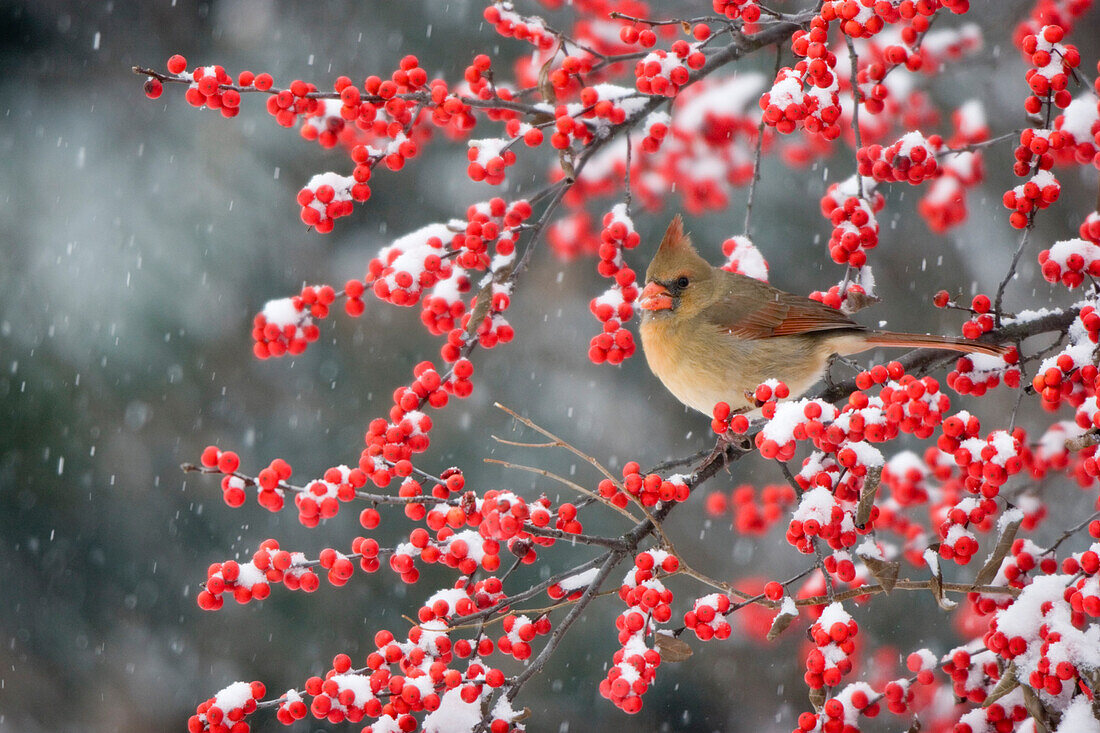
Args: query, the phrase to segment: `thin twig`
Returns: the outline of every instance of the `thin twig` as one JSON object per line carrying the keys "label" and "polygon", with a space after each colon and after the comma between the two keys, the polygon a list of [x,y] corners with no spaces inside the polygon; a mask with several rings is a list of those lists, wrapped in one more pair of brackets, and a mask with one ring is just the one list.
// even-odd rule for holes
{"label": "thin twig", "polygon": [[[754,154],[753,171],[752,177],[747,195],[745,215],[743,227],[744,236],[751,240],[751,217],[757,185],[760,178],[760,171],[762,152],[762,145],[765,129],[765,119],[762,113],[757,129],[757,137]],[[782,45],[776,43],[776,58],[773,79],[777,77],[781,67],[782,55]]]}
{"label": "thin twig", "polygon": [[1018,263],[1028,243],[1033,224],[1033,220],[1030,217],[1028,223],[1024,230],[1017,248],[1011,261],[1010,266],[1004,278],[1000,283],[997,290],[993,307],[995,323],[997,327],[1001,327],[1001,306],[1005,290],[1008,284],[1014,277]]}
{"label": "thin twig", "polygon": [[637,522],[641,520],[623,508],[619,507],[603,497],[572,481],[544,469],[491,458],[483,458],[484,463],[496,464],[507,468],[525,471],[546,477],[556,481],[582,494],[593,498],[623,515],[632,521]]}
{"label": "thin twig", "polygon": [[[852,89],[853,111],[853,119],[852,124],[857,153],[863,147],[859,121],[860,92],[858,82],[858,56],[852,38],[845,34],[845,38],[849,54],[851,68],[850,73],[850,82]],[[865,194],[862,177],[858,171],[858,162],[856,176],[860,199],[865,199]]]}

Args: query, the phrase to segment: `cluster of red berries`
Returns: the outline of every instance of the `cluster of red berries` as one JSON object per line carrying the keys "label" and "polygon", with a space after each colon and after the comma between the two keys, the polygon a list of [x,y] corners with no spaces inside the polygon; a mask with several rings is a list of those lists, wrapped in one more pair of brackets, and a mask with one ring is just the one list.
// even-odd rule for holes
{"label": "cluster of red berries", "polygon": [[[300,208],[300,220],[320,233],[330,233],[334,227],[335,219],[350,215],[353,210],[353,201],[363,203],[371,197],[371,190],[367,183],[371,174],[371,168],[367,165],[361,164],[356,166],[353,176],[342,176],[330,172],[313,176],[307,184],[299,191],[296,200]],[[361,146],[357,146],[356,151],[366,149]],[[357,158],[357,153],[353,151],[353,158]]]}
{"label": "cluster of red berries", "polygon": [[524,17],[515,12],[514,5],[506,0],[496,0],[483,11],[484,19],[492,24],[497,32],[502,36],[528,42],[541,49],[548,49],[554,45],[556,38],[545,26],[539,18],[531,17]]}
{"label": "cluster of red berries", "polygon": [[577,104],[569,105],[562,104],[555,107],[554,116],[553,132],[550,139],[551,146],[557,150],[565,150],[570,148],[575,140],[582,145],[589,143],[594,137],[594,129],[585,120],[585,115],[581,106]]}
{"label": "cluster of red berries", "polygon": [[424,296],[422,300],[421,321],[432,335],[445,335],[455,328],[467,311],[463,296],[469,293],[472,287],[470,278],[462,269],[452,269],[452,275],[448,279],[438,282],[430,294]]}
{"label": "cluster of red berries", "polygon": [[1014,151],[1015,162],[1013,169],[1015,174],[1020,177],[1027,176],[1032,169],[1043,170],[1049,170],[1053,168],[1057,156],[1070,145],[1070,137],[1060,130],[1026,128],[1021,132],[1020,143]]}
{"label": "cluster of red berries", "polygon": [[1081,285],[1087,277],[1100,277],[1100,246],[1086,239],[1071,239],[1057,242],[1050,248],[1040,251],[1038,258],[1043,276],[1048,282],[1055,283],[1061,281],[1066,287],[1075,288]]}
{"label": "cluster of red berries", "polygon": [[840,294],[840,285],[831,286],[827,291],[812,291],[808,296],[810,299],[815,300],[836,309],[841,309],[850,296],[865,296],[867,292],[866,288],[859,284],[854,282],[849,282],[845,294]]}
{"label": "cluster of red berries", "polygon": [[411,306],[418,302],[424,290],[451,276],[452,266],[449,259],[447,245],[452,245],[457,236],[443,224],[431,224],[400,237],[381,249],[370,262],[365,280],[366,286],[371,287],[376,297],[396,305]]}
{"label": "cluster of red berries", "polygon": [[600,241],[598,271],[602,276],[614,279],[614,284],[601,295],[590,302],[590,310],[603,325],[603,331],[591,339],[588,358],[595,363],[605,363],[618,364],[633,355],[636,349],[632,332],[622,326],[634,316],[633,304],[638,296],[635,271],[623,261],[623,251],[637,246],[640,242],[640,236],[634,229],[633,223],[627,213],[626,205],[619,203],[604,215]]}
{"label": "cluster of red berries", "polygon": [[[1004,430],[993,430],[984,441],[974,436],[958,442],[960,446],[953,451],[955,461],[967,477],[967,489],[991,499],[998,495],[1001,487],[1009,477],[1023,469],[1023,459],[1020,455],[1024,445],[1022,440],[1023,434],[1020,430],[1010,433]],[[950,425],[944,421],[944,436],[950,435],[949,431],[958,429],[958,423]]]}
{"label": "cluster of red berries", "polygon": [[975,534],[967,528],[971,525],[979,527],[991,516],[989,502],[972,496],[965,496],[946,513],[946,519],[939,525],[938,532],[942,540],[939,550],[940,557],[951,560],[960,565],[967,565],[979,547]]}
{"label": "cluster of red berries", "polygon": [[[1023,590],[1016,603],[998,612],[990,624],[984,639],[988,648],[1007,661],[1015,661],[1021,681],[1052,696],[1060,695],[1064,688],[1075,689],[1082,678],[1081,671],[1075,663],[1085,649],[1092,650],[1093,646],[1080,631],[1087,623],[1082,597],[1076,583],[1066,589],[1066,575],[1050,575],[1037,578]],[[1096,597],[1097,591],[1094,576],[1100,563],[1094,550],[1091,557],[1092,573],[1072,561],[1070,572],[1084,572],[1085,587],[1092,586],[1085,597],[1096,599],[1088,605],[1100,614],[1100,598]],[[1072,603],[1071,597],[1079,598],[1075,608]]]}
{"label": "cluster of red berries", "polygon": [[841,677],[852,670],[851,656],[854,652],[855,638],[858,632],[858,625],[838,602],[826,607],[819,618],[808,630],[814,646],[807,655],[804,680],[811,689],[820,689],[824,687],[834,687],[840,683]]}
{"label": "cluster of red berries", "polygon": [[738,534],[751,535],[763,535],[776,523],[795,501],[795,491],[788,483],[764,486],[760,491],[758,504],[756,489],[750,485],[741,485],[732,490],[729,496],[721,492],[713,492],[707,496],[705,507],[708,514],[715,517],[720,516],[732,510],[732,523]]}
{"label": "cluster of red berries", "polygon": [[712,5],[714,12],[724,15],[727,19],[734,20],[740,19],[747,23],[756,23],[760,18],[761,13],[759,5],[753,0],[712,0]]}
{"label": "cluster of red berries", "polygon": [[926,503],[929,498],[929,487],[927,481],[929,472],[919,456],[911,451],[902,451],[889,459],[884,466],[881,478],[882,485],[889,489],[891,500],[901,507]]}
{"label": "cluster of red berries", "polygon": [[[761,96],[759,104],[763,112],[763,121],[782,134],[792,134],[800,125],[810,132],[819,134],[827,140],[832,140],[840,135],[839,119],[841,114],[836,76],[823,58],[814,58],[813,62],[800,61],[794,69],[785,67],[779,71],[772,87]],[[824,67],[816,75],[808,71],[818,66]],[[811,85],[804,90],[804,74]]]}
{"label": "cluster of red berries", "polygon": [[[550,72],[548,78],[559,96],[566,96],[583,86],[583,78],[591,72],[596,60],[594,56],[585,53],[576,55],[565,55],[557,68]],[[516,132],[508,131],[512,138],[516,136]]]}
{"label": "cluster of red berries", "polygon": [[[1097,368],[1092,362],[1092,354],[1100,337],[1100,315],[1092,305],[1084,307],[1069,330],[1070,344],[1060,352],[1045,359],[1040,365],[1032,382],[1032,386],[1041,398],[1043,407],[1051,412],[1065,402],[1075,407],[1081,407],[1086,398],[1095,395],[1097,391]],[[1091,427],[1091,419],[1083,427]],[[1076,419],[1081,424],[1080,416]]]}
{"label": "cluster of red berries", "polygon": [[652,683],[661,660],[660,652],[646,646],[646,641],[655,631],[655,623],[666,623],[671,617],[672,594],[655,575],[657,570],[674,574],[679,568],[679,560],[662,550],[647,550],[636,555],[634,568],[628,572],[619,590],[619,596],[628,607],[616,620],[619,642],[622,647],[613,654],[613,664],[599,686],[600,694],[625,712],[632,714],[639,712],[642,705],[641,697]]}
{"label": "cluster of red berries", "polygon": [[1081,238],[1100,246],[1100,212],[1095,211],[1089,213],[1079,227],[1079,231]]}
{"label": "cluster of red berries", "polygon": [[[1028,17],[1017,25],[1013,33],[1013,40],[1016,46],[1020,46],[1026,37],[1040,32],[1045,25],[1052,24],[1060,26],[1068,33],[1072,31],[1076,21],[1092,7],[1092,0],[1038,0],[1031,7]],[[1031,55],[1025,51],[1025,56]]]}
{"label": "cluster of red berries", "polygon": [[[944,154],[938,164],[938,175],[918,203],[918,211],[933,232],[942,233],[965,220],[967,215],[966,199],[967,191],[982,181],[984,176],[982,151],[957,151],[936,150]],[[948,142],[948,148],[959,148],[989,139],[989,130],[982,107],[977,101],[972,100],[952,111],[952,121],[954,132]]]}
{"label": "cluster of red berries", "polygon": [[221,563],[212,563],[207,570],[207,578],[203,590],[197,595],[197,604],[204,610],[219,610],[222,606],[224,593],[230,593],[238,603],[244,604],[254,600],[263,600],[270,595],[270,582],[283,582],[290,589],[311,592],[320,585],[317,576],[309,569],[311,565],[302,554],[280,551],[277,541],[270,539],[263,542],[251,561],[242,564],[232,560]]}
{"label": "cluster of red berries", "polygon": [[472,575],[480,567],[492,573],[500,567],[500,543],[491,539],[485,539],[476,531],[468,529],[457,533],[451,527],[447,526],[437,530],[434,543],[426,530],[421,535],[419,527],[410,534],[410,541],[421,550],[420,558],[429,563],[441,563],[457,570],[464,575]]}
{"label": "cluster of red berries", "polygon": [[256,357],[261,359],[288,354],[295,355],[303,353],[311,342],[316,341],[320,333],[308,311],[313,309],[299,295],[292,298],[285,298],[268,301],[261,312],[253,318],[252,336],[254,341],[253,350]]}
{"label": "cluster of red berries", "polygon": [[879,696],[866,682],[854,682],[844,687],[833,697],[827,698],[822,705],[819,713],[802,712],[797,721],[798,727],[792,733],[809,733],[813,731],[834,731],[838,733],[860,733],[858,725],[848,722],[862,717],[871,718],[877,717],[880,712]]}
{"label": "cluster of red berries", "polygon": [[1055,118],[1055,130],[1065,135],[1064,145],[1058,158],[1059,162],[1074,163],[1085,165],[1091,163],[1095,166],[1100,162],[1096,156],[1100,151],[1100,103],[1096,99],[1100,82],[1094,82],[1094,94],[1085,93],[1074,99],[1064,111]]}
{"label": "cluster of red berries", "polygon": [[659,502],[677,502],[686,500],[691,490],[681,477],[674,476],[666,479],[655,473],[642,476],[640,466],[636,461],[629,461],[622,469],[621,490],[617,483],[609,479],[602,480],[598,487],[599,494],[616,506],[623,508],[629,503],[630,497],[634,497],[642,506],[653,507]]}
{"label": "cluster of red berries", "polygon": [[846,583],[850,583],[856,579],[856,567],[851,555],[847,550],[835,550],[830,554],[825,557],[823,563],[825,571],[836,577],[840,581]]}
{"label": "cluster of red berries", "polygon": [[724,615],[730,611],[731,603],[729,596],[717,593],[713,593],[695,600],[691,611],[686,612],[684,616],[684,625],[693,631],[700,640],[705,641],[715,638],[721,640],[728,638],[732,630]]}
{"label": "cluster of red berries", "polygon": [[640,143],[640,147],[643,152],[650,154],[656,153],[660,149],[661,145],[669,131],[671,119],[666,112],[657,111],[648,115],[642,127],[644,135]]}
{"label": "cluster of red berries", "polygon": [[530,658],[532,650],[530,644],[536,635],[545,635],[550,633],[552,627],[549,618],[543,615],[533,622],[526,616],[509,615],[504,618],[502,626],[505,633],[498,638],[497,647],[503,653],[512,655],[514,659],[522,661]]}
{"label": "cluster of red berries", "polygon": [[637,91],[647,94],[675,97],[679,91],[689,80],[691,70],[701,69],[707,59],[695,45],[679,39],[671,45],[670,54],[662,49],[656,49],[635,64],[635,72]]}
{"label": "cluster of red berries", "polygon": [[285,490],[284,489],[285,483],[292,476],[292,468],[286,461],[280,458],[276,458],[265,468],[258,473],[256,481],[259,487],[257,497],[259,504],[270,511],[275,512],[280,511],[284,505]]}
{"label": "cluster of red berries", "polygon": [[[997,657],[995,653],[986,649],[976,652],[965,647],[958,647],[947,654],[940,668],[952,678],[953,692],[957,698],[979,705],[983,703],[1001,675],[1001,670],[997,663]],[[983,726],[977,730],[987,730]]]}
{"label": "cluster of red berries", "polygon": [[981,397],[985,392],[998,386],[1002,378],[1007,386],[1014,389],[1020,386],[1021,373],[1018,367],[1019,353],[1015,348],[1002,357],[978,354],[971,354],[958,359],[954,368],[948,375],[946,380],[949,387],[962,395],[972,394]]}
{"label": "cluster of red berries", "polygon": [[341,502],[348,502],[356,497],[356,492],[367,484],[368,474],[359,468],[350,469],[346,465],[327,469],[323,479],[310,482],[302,492],[296,494],[294,498],[299,520],[306,527],[316,527],[322,519],[330,519],[338,514]]}
{"label": "cluster of red berries", "polygon": [[762,456],[769,459],[789,460],[795,454],[796,440],[811,439],[817,440],[825,434],[826,425],[836,419],[838,412],[834,406],[822,400],[811,400],[804,399],[782,403],[770,402],[765,403],[761,412],[768,422],[761,431],[756,434],[754,441]]}
{"label": "cluster of red berries", "polygon": [[[908,374],[892,377],[902,366],[897,362],[891,362],[887,367],[877,366],[871,370],[857,375],[857,386],[861,390],[869,389],[871,380],[883,385],[877,397],[869,398],[860,391],[852,393],[836,423],[846,432],[846,440],[853,441],[887,442],[897,436],[898,432],[913,434],[920,438],[928,438],[942,422],[944,414],[950,409],[950,397],[940,390],[938,381],[930,377],[916,378]],[[850,414],[863,418],[861,424],[844,417]],[[890,381],[880,380],[884,371],[890,376]],[[882,421],[877,420],[876,411],[882,411]]]}
{"label": "cluster of red berries", "polygon": [[[509,141],[501,138],[485,138],[468,142],[468,157],[469,163],[466,174],[474,181],[479,182],[483,181],[491,185],[500,185],[504,180],[506,168],[514,164],[516,160],[516,156],[514,152],[508,149]],[[541,140],[541,131],[531,128],[536,132]]]}
{"label": "cluster of red berries", "polygon": [[911,131],[886,148],[876,143],[860,149],[857,154],[858,167],[860,175],[873,177],[878,182],[896,182],[901,181],[916,185],[937,176],[939,170],[934,153],[942,146],[942,139],[936,135],[926,138],[918,131]]}
{"label": "cluster of red berries", "polygon": [[530,540],[531,536],[524,531],[525,524],[529,522],[536,527],[545,527],[549,525],[552,516],[549,510],[551,506],[549,499],[542,497],[530,505],[511,492],[499,491],[488,491],[483,499],[479,510],[481,519],[477,524],[481,536],[487,539],[502,541],[510,541],[516,538]]}
{"label": "cluster of red berries", "polygon": [[844,527],[847,519],[849,527],[853,527],[850,514],[839,505],[832,491],[824,486],[816,486],[803,494],[798,507],[792,514],[785,536],[787,542],[804,554],[814,554],[814,541],[820,537],[836,548],[854,546],[857,536],[855,529]]}
{"label": "cluster of red berries", "polygon": [[[365,436],[366,447],[361,456],[360,467],[380,489],[388,486],[393,477],[411,471],[411,463],[403,468],[397,464],[410,461],[413,454],[426,451],[430,443],[429,433],[432,427],[431,418],[420,411],[414,410],[405,412],[391,422],[381,418],[372,419]],[[375,458],[394,468],[377,465]],[[395,406],[399,413],[401,408]]]}
{"label": "cluster of red berries", "polygon": [[[466,214],[467,222],[461,233],[455,236],[452,246],[458,253],[456,260],[458,266],[472,270],[485,270],[493,266],[490,245],[497,256],[508,257],[514,254],[520,227],[532,214],[532,206],[523,198],[509,203],[498,197],[486,201],[468,206]],[[494,310],[504,310],[494,306]]]}
{"label": "cluster of red berries", "polygon": [[1033,94],[1025,101],[1025,109],[1031,114],[1036,114],[1041,110],[1044,100],[1062,109],[1067,108],[1072,98],[1066,87],[1075,69],[1080,63],[1080,54],[1074,45],[1061,43],[1065,34],[1063,29],[1056,25],[1046,25],[1037,33],[1024,37],[1020,46],[1025,54],[1030,54],[1030,61],[1034,68],[1028,70],[1025,77]]}
{"label": "cluster of red berries", "polygon": [[258,681],[232,683],[198,706],[195,714],[189,718],[187,726],[189,733],[247,733],[251,729],[244,718],[257,710],[257,702],[267,693],[264,684]]}
{"label": "cluster of red berries", "polygon": [[621,41],[629,46],[633,46],[638,45],[644,48],[651,48],[656,45],[658,38],[657,34],[648,23],[631,21],[620,28],[619,37]]}
{"label": "cluster of red berries", "polygon": [[1047,208],[1059,198],[1061,190],[1061,184],[1050,171],[1040,170],[1030,178],[1028,182],[1018,185],[1004,194],[1003,201],[1004,207],[1013,211],[1009,218],[1009,222],[1014,228],[1021,229],[1025,228],[1036,211]]}
{"label": "cluster of red berries", "polygon": [[738,235],[725,240],[722,244],[722,251],[727,260],[720,268],[726,271],[744,275],[766,282],[768,281],[768,264],[759,249],[745,236]]}
{"label": "cluster of red berries", "polygon": [[864,180],[864,193],[860,194],[858,182],[854,177],[843,182],[831,185],[820,201],[821,212],[834,226],[828,245],[830,255],[834,262],[859,268],[866,264],[866,250],[875,248],[879,241],[879,226],[875,215],[885,207],[885,197],[873,189],[873,184]]}
{"label": "cluster of red berries", "polygon": [[[197,67],[190,74],[191,83],[185,94],[186,101],[193,106],[220,110],[224,117],[229,118],[237,116],[241,99],[239,90],[232,88],[233,80],[221,65],[207,67]],[[239,86],[248,88],[254,84],[256,89],[265,90],[270,88],[272,81],[270,75],[262,74],[258,77],[245,70],[239,77]],[[179,76],[185,76],[187,64],[185,57],[177,54],[168,59],[167,66],[169,73]],[[159,98],[163,89],[159,80],[150,78],[145,87],[146,94],[151,98]]]}

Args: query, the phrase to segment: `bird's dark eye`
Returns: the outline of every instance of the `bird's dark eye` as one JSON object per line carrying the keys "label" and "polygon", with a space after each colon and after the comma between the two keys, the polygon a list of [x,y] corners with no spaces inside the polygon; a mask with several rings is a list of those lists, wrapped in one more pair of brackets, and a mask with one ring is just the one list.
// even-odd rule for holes
{"label": "bird's dark eye", "polygon": [[675,283],[676,288],[681,290],[686,288],[689,284],[689,278],[686,276],[680,276]]}

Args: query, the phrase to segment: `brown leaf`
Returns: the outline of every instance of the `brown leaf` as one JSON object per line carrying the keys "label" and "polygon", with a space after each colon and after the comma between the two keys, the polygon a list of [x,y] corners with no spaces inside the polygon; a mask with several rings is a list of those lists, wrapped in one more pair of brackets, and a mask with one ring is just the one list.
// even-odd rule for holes
{"label": "brown leaf", "polygon": [[559,152],[559,163],[565,176],[566,180],[571,181],[575,179],[576,174],[574,166],[572,161],[564,150]]}
{"label": "brown leaf", "polygon": [[1097,430],[1093,429],[1075,438],[1072,438],[1065,441],[1065,449],[1070,452],[1076,452],[1095,445],[1100,444],[1100,434]]}
{"label": "brown leaf", "polygon": [[693,655],[693,651],[688,643],[678,638],[667,634],[659,633],[654,636],[655,645],[660,653],[662,660],[675,663],[685,661]]}
{"label": "brown leaf", "polygon": [[853,292],[849,291],[842,310],[846,313],[853,313],[881,302],[880,298],[864,293]]}
{"label": "brown leaf", "polygon": [[863,529],[869,520],[875,501],[881,478],[882,466],[871,466],[867,470],[856,513],[855,522],[857,528]]}
{"label": "brown leaf", "polygon": [[811,689],[809,692],[809,699],[816,712],[820,712],[826,699],[826,690],[823,688]]}
{"label": "brown leaf", "polygon": [[914,718],[913,722],[908,729],[906,733],[919,733],[923,727],[919,719],[920,718]]}
{"label": "brown leaf", "polygon": [[955,609],[958,604],[944,596],[942,584],[942,573],[938,560],[938,554],[939,542],[927,548],[937,555],[936,562],[930,565],[932,576],[930,580],[930,586],[937,603],[941,609],[950,611]]}
{"label": "brown leaf", "polygon": [[860,558],[865,565],[882,587],[885,593],[889,594],[894,588],[897,582],[900,568],[900,563],[895,561],[886,561],[873,557],[868,557],[860,555]]}
{"label": "brown leaf", "polygon": [[1026,709],[1034,720],[1037,733],[1049,733],[1050,729],[1048,723],[1047,714],[1036,692],[1030,686],[1024,685],[1021,688],[1023,695]]}
{"label": "brown leaf", "polygon": [[687,35],[692,35],[692,28],[690,23],[686,21],[681,21],[681,25],[683,32]]}
{"label": "brown leaf", "polygon": [[998,700],[1011,692],[1018,687],[1020,683],[1017,678],[1015,664],[1010,662],[1002,673],[1001,677],[997,684],[982,703],[982,707],[988,707]]}
{"label": "brown leaf", "polygon": [[539,71],[537,79],[537,85],[541,96],[544,102],[552,105],[556,103],[557,99],[555,90],[553,85],[549,80],[549,75],[554,59],[558,56],[555,51],[542,66]]}
{"label": "brown leaf", "polygon": [[798,616],[795,614],[788,614],[781,611],[774,619],[766,637],[768,641],[772,641],[785,631]]}
{"label": "brown leaf", "polygon": [[975,578],[974,586],[985,586],[995,578],[1004,560],[1011,548],[1018,530],[1022,522],[1022,518],[1008,524],[1004,528],[992,553]]}

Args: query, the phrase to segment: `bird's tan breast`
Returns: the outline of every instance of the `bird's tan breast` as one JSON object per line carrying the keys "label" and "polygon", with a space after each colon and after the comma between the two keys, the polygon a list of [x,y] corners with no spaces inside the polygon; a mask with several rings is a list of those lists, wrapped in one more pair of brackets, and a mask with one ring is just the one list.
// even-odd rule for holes
{"label": "bird's tan breast", "polygon": [[816,339],[803,335],[753,339],[742,339],[714,328],[713,324],[673,322],[666,318],[645,318],[640,327],[642,344],[649,367],[672,394],[684,404],[707,415],[711,414],[716,403],[722,401],[737,409],[755,407],[746,396],[767,379],[779,379],[788,385],[792,398],[801,395],[823,375],[829,356],[836,350],[829,345],[830,339]]}

